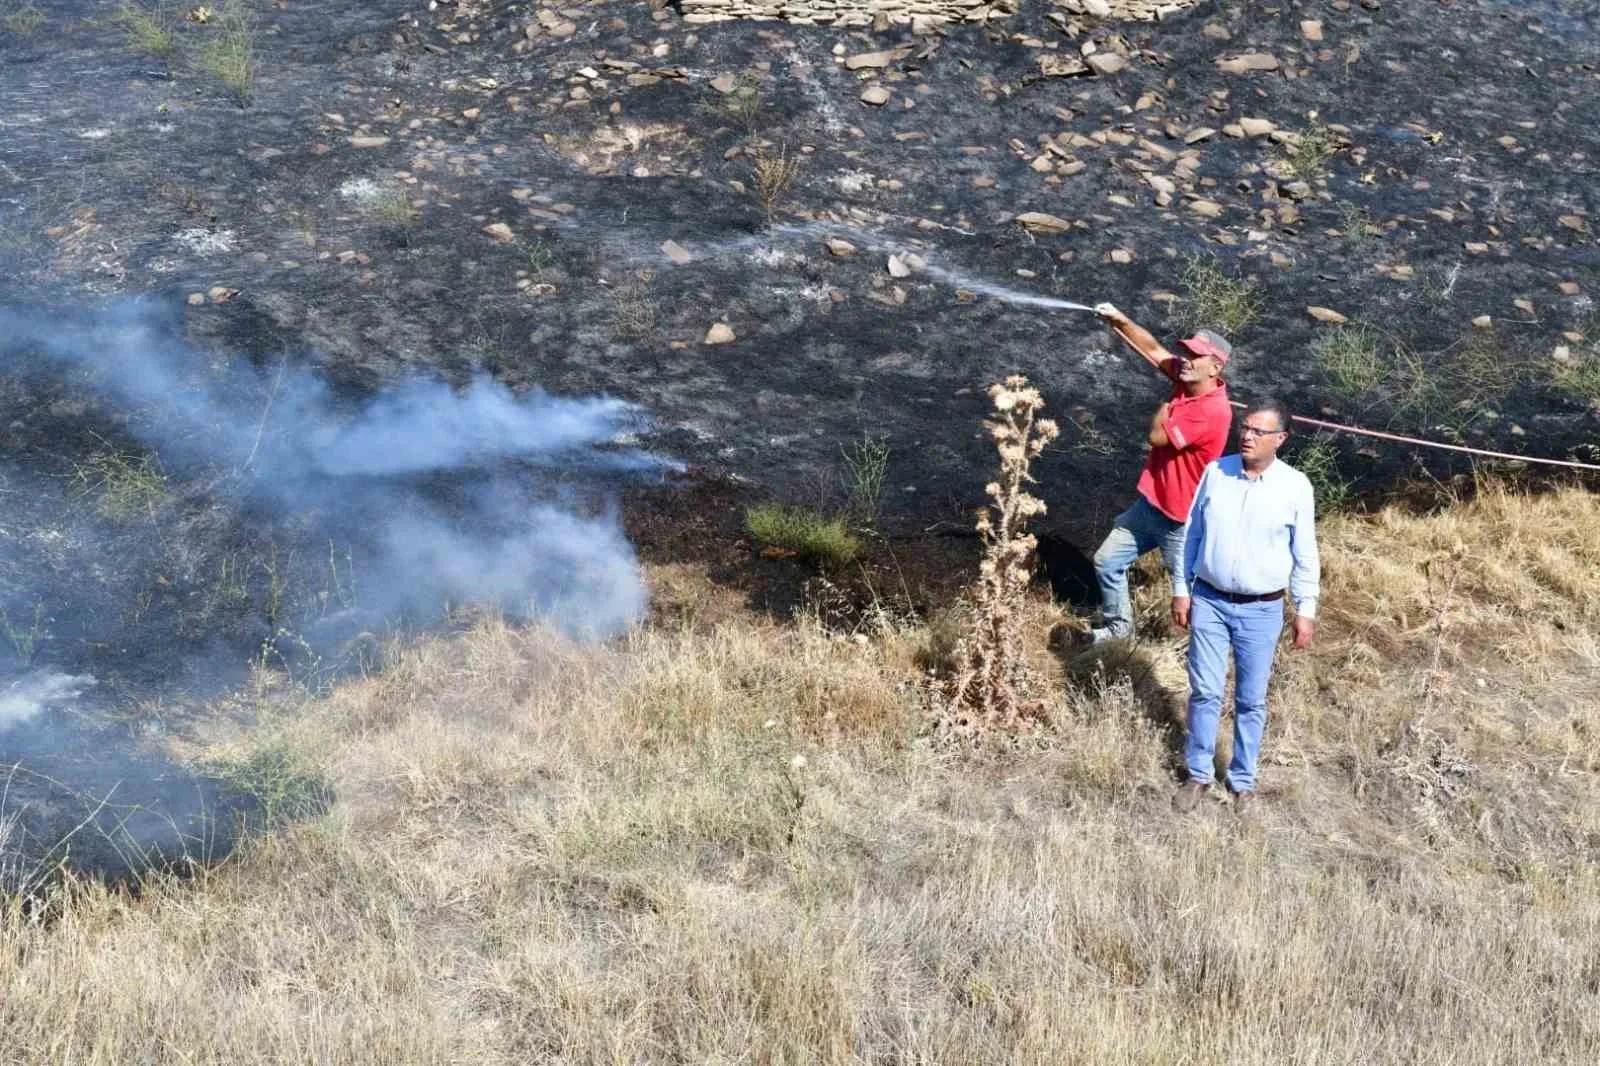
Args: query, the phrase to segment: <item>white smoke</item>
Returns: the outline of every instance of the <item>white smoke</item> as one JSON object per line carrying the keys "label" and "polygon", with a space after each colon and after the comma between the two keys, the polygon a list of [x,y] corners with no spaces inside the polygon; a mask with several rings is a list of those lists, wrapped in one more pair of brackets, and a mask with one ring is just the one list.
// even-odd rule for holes
{"label": "white smoke", "polygon": [[95,684],[95,678],[87,675],[69,675],[45,671],[37,671],[12,682],[0,691],[0,733],[36,716],[51,705],[59,705],[74,700],[86,689]]}
{"label": "white smoke", "polygon": [[[157,452],[167,470],[193,474],[289,521],[316,509],[320,521],[347,529],[364,544],[362,608],[436,615],[447,604],[495,604],[516,617],[537,617],[572,631],[602,636],[622,630],[642,614],[646,597],[634,555],[614,515],[584,516],[530,497],[530,469],[630,470],[660,461],[623,446],[645,421],[639,409],[611,397],[558,397],[535,389],[520,395],[484,375],[458,390],[441,381],[410,377],[360,402],[339,399],[321,376],[307,369],[257,370],[242,361],[218,374],[206,354],[188,349],[155,307],[132,302],[71,322],[0,310],[0,364],[40,355],[81,371],[110,408],[131,413],[126,428]],[[450,500],[419,487],[417,479],[442,472],[456,472],[443,487]]]}

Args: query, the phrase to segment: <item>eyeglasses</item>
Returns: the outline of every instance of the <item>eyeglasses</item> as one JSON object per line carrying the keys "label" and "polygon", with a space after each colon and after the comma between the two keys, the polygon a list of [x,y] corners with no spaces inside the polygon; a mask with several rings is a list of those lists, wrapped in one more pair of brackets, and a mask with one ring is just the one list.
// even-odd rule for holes
{"label": "eyeglasses", "polygon": [[1241,427],[1240,434],[1242,438],[1247,438],[1255,436],[1264,436],[1277,435],[1286,432],[1284,429],[1265,429],[1251,426],[1247,424]]}

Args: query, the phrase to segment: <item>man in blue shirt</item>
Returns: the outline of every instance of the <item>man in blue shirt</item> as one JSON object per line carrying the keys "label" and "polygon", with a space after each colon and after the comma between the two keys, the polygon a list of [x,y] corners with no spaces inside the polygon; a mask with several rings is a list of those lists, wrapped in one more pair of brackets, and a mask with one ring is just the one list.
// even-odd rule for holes
{"label": "man in blue shirt", "polygon": [[1276,646],[1284,623],[1283,600],[1286,588],[1295,605],[1293,647],[1307,648],[1313,639],[1320,578],[1313,489],[1307,477],[1276,457],[1288,433],[1287,414],[1278,403],[1260,403],[1246,411],[1240,433],[1240,452],[1209,463],[1197,488],[1185,543],[1187,588],[1175,588],[1172,610],[1173,623],[1190,629],[1188,729],[1185,757],[1189,778],[1174,799],[1178,810],[1191,811],[1213,782],[1215,743],[1230,656],[1235,669],[1235,738],[1226,780],[1242,813],[1254,798],[1257,760],[1266,719],[1266,698]]}

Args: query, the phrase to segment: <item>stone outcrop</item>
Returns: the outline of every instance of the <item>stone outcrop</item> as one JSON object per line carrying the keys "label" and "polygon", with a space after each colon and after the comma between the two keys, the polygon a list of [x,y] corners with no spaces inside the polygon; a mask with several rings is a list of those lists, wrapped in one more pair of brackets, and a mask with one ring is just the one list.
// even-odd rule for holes
{"label": "stone outcrop", "polygon": [[[869,25],[881,17],[894,24],[919,23],[980,22],[1015,14],[1019,0],[682,0],[685,21],[702,23],[734,19],[779,20],[805,25]],[[1194,6],[1199,0],[1055,0],[1054,6],[1073,14],[1117,20],[1155,21]]]}

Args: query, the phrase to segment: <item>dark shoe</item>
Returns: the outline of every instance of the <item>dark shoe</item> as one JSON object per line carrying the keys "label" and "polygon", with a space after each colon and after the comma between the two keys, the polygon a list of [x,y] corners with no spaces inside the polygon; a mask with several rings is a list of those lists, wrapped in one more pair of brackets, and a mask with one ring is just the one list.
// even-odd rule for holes
{"label": "dark shoe", "polygon": [[1187,813],[1193,811],[1198,805],[1210,786],[1205,782],[1190,780],[1180,787],[1174,797],[1173,802],[1175,809],[1181,813]]}
{"label": "dark shoe", "polygon": [[1234,811],[1240,818],[1254,818],[1258,813],[1257,807],[1258,799],[1254,791],[1238,792],[1234,798]]}

